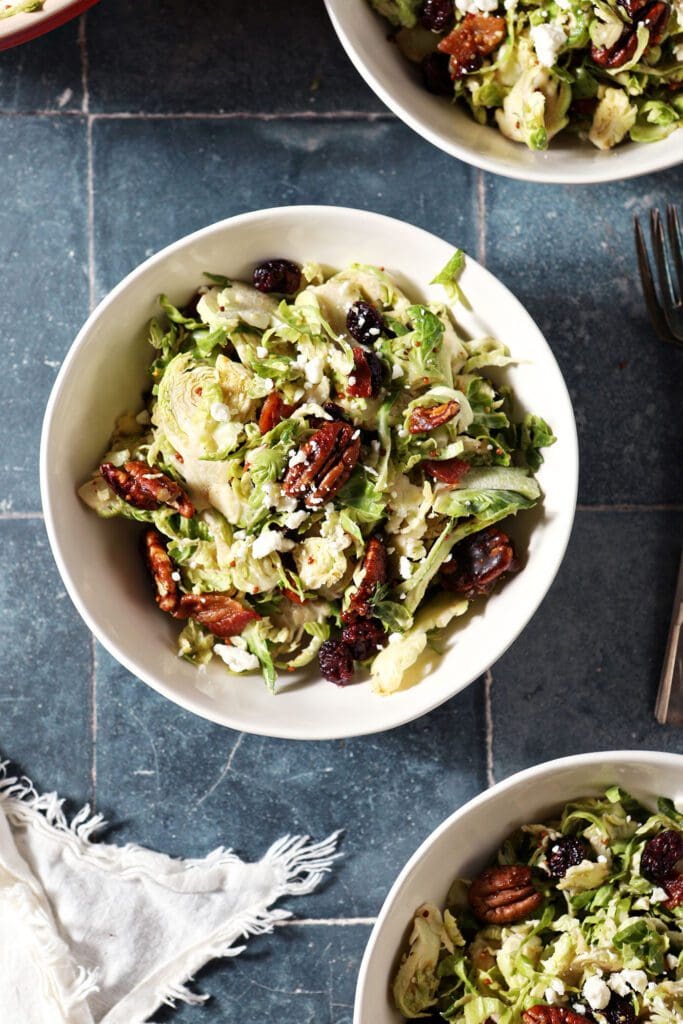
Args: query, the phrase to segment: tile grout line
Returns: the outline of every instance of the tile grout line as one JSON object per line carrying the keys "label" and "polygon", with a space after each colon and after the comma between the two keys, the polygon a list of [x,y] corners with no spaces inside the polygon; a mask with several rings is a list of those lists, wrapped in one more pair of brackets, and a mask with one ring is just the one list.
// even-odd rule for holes
{"label": "tile grout line", "polygon": [[21,111],[0,111],[0,117],[9,118],[38,117],[82,117],[85,113],[94,120],[114,121],[121,120],[214,120],[219,121],[242,120],[252,120],[268,122],[281,121],[346,121],[357,120],[371,123],[380,122],[397,122],[397,118],[389,112],[347,111],[298,111],[279,113],[241,111],[223,112],[208,111],[204,112],[175,111],[167,112],[124,111],[96,112],[85,111],[83,101],[80,109],[65,110],[55,109],[40,109]]}
{"label": "tile grout line", "polygon": [[[81,82],[82,90],[81,113],[86,118],[86,191],[88,254],[88,286],[89,312],[93,311],[95,304],[94,261],[94,199],[93,176],[92,117],[90,113],[89,82],[88,78],[89,64],[86,27],[87,23],[87,14],[82,14],[79,21],[78,37],[81,62]],[[92,809],[96,812],[97,802],[97,652],[95,636],[90,634],[90,667],[91,757],[90,776]]]}
{"label": "tile grout line", "polygon": [[478,231],[477,240],[477,259],[482,265],[486,266],[486,201],[484,172],[478,169],[476,182]]}
{"label": "tile grout line", "polygon": [[373,926],[376,922],[377,918],[373,917],[360,917],[356,918],[331,918],[314,919],[306,918],[296,919],[296,918],[275,922],[276,927],[306,927],[325,926],[329,927],[338,926],[342,927],[363,926]]}
{"label": "tile grout line", "polygon": [[486,780],[489,787],[495,785],[494,762],[494,731],[492,709],[493,676],[490,668],[485,675],[485,712],[486,734]]}

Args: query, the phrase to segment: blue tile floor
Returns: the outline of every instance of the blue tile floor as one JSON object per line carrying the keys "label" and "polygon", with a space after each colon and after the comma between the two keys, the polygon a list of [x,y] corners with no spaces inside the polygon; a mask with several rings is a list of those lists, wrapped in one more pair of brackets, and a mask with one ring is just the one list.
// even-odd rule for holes
{"label": "blue tile floor", "polygon": [[[75,807],[89,799],[116,825],[113,837],[195,857],[224,842],[254,859],[283,831],[302,830],[318,837],[342,827],[344,858],[321,891],[289,905],[301,919],[251,943],[243,957],[206,968],[197,983],[215,994],[208,1006],[165,1011],[157,1019],[187,1024],[215,1021],[350,1023],[356,973],[371,924],[397,871],[417,845],[449,812],[496,779],[549,757],[587,749],[633,747],[683,750],[683,734],[654,724],[652,709],[667,627],[683,525],[680,436],[683,355],[656,342],[644,316],[630,237],[632,214],[681,196],[683,170],[594,188],[535,187],[478,173],[433,149],[386,112],[345,59],[318,0],[301,0],[294,19],[277,0],[184,3],[108,0],[49,37],[0,56],[0,237],[4,267],[0,306],[5,360],[0,389],[0,666],[0,748],[43,788],[57,788]],[[388,734],[359,740],[304,745],[233,733],[196,719],[145,688],[95,645],[63,591],[49,551],[39,510],[37,463],[41,417],[57,368],[91,305],[147,255],[188,231],[236,212],[283,203],[353,204],[406,218],[455,242],[484,262],[514,290],[543,328],[567,377],[578,419],[582,463],[579,512],[568,554],[550,594],[525,633],[485,678],[424,719]]]}

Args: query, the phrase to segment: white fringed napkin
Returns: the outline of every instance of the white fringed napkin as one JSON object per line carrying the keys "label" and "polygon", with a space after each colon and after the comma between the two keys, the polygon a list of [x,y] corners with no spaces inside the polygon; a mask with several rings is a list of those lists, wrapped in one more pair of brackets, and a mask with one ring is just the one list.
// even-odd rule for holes
{"label": "white fringed napkin", "polygon": [[0,765],[0,1003],[2,1024],[144,1024],[161,1004],[174,1005],[176,999],[198,1004],[209,997],[188,990],[186,983],[209,959],[238,955],[245,947],[234,943],[249,936],[270,931],[275,923],[290,916],[288,911],[269,908],[282,896],[310,894],[332,866],[338,833],[315,845],[305,837],[285,837],[272,845],[260,862],[248,865],[222,847],[200,860],[178,860],[132,845],[122,847],[89,841],[93,832],[104,824],[101,815],[91,816],[87,805],[68,824],[57,794],[38,795],[28,780],[9,777],[6,763]]}

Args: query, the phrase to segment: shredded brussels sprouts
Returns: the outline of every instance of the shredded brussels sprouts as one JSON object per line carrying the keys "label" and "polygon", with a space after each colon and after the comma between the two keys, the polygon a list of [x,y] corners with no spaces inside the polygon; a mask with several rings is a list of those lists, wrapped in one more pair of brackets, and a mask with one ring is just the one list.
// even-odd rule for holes
{"label": "shredded brussels sprouts", "polygon": [[[460,337],[446,305],[414,303],[382,269],[357,265],[332,275],[308,263],[295,294],[284,297],[212,273],[185,310],[160,297],[162,316],[150,324],[148,338],[154,352],[145,407],[120,417],[108,451],[79,494],[102,518],[121,516],[143,522],[154,557],[150,564],[162,610],[187,621],[179,636],[179,654],[202,668],[216,655],[231,673],[248,672],[257,658],[268,687],[275,689],[278,670],[295,671],[319,657],[322,673],[336,683],[348,664],[366,664],[376,693],[393,693],[435,632],[467,609],[469,600],[488,593],[496,580],[514,568],[512,542],[492,525],[534,505],[542,495],[533,474],[542,461],[541,449],[555,440],[547,423],[532,414],[514,418],[509,390],[484,376],[483,367],[508,365],[512,355],[496,339]],[[453,302],[462,299],[457,280],[466,257],[458,250],[436,279]],[[372,539],[379,566],[368,566]],[[332,436],[330,451],[319,449]]]}
{"label": "shredded brussels sprouts", "polygon": [[[410,938],[393,985],[394,1004],[406,1019],[439,1017],[454,1024],[525,1024],[566,1020],[572,1024],[682,1024],[683,1005],[683,816],[668,799],[659,799],[655,814],[615,785],[600,798],[580,799],[567,804],[555,821],[523,825],[501,845],[494,865],[472,882],[457,878],[450,889],[444,911],[428,903],[418,909]],[[510,870],[528,874],[534,909],[517,912]],[[484,909],[473,893],[489,893]],[[543,1011],[555,1006],[554,1017]],[[497,913],[504,919],[490,923]]]}

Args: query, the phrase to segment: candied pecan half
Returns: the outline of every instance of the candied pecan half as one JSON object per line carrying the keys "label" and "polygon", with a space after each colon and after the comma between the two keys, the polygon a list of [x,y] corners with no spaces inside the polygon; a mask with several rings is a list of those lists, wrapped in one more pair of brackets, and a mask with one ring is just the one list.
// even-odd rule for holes
{"label": "candied pecan half", "polygon": [[635,30],[631,29],[625,31],[612,47],[598,47],[591,43],[590,57],[599,67],[609,69],[616,69],[627,63],[633,56],[637,47],[637,34]]}
{"label": "candied pecan half", "polygon": [[426,473],[438,481],[442,482],[451,487],[457,486],[468,471],[470,467],[469,463],[454,456],[453,458],[444,460],[425,460],[422,465]]}
{"label": "candied pecan half", "polygon": [[267,433],[280,423],[284,419],[288,418],[294,410],[294,407],[285,403],[279,393],[272,391],[265,400],[261,410],[258,423],[260,432],[263,435]]}
{"label": "candied pecan half", "polygon": [[164,505],[171,507],[186,518],[192,518],[195,513],[194,506],[183,489],[166,475],[143,462],[130,461],[118,468],[109,462],[100,465],[100,472],[107,483],[121,498],[134,507],[144,510],[155,510]]}
{"label": "candied pecan half", "polygon": [[324,641],[318,653],[319,665],[323,677],[339,686],[344,686],[350,682],[354,674],[353,656],[349,647],[340,638]]}
{"label": "candied pecan half", "polygon": [[656,0],[637,14],[635,19],[638,23],[646,26],[649,31],[648,47],[659,45],[665,36],[671,13],[671,5],[663,0]]}
{"label": "candied pecan half", "polygon": [[374,656],[380,648],[386,646],[387,640],[387,633],[380,621],[373,618],[359,618],[345,625],[342,631],[341,639],[350,649],[355,661],[364,661]]}
{"label": "candied pecan half", "polygon": [[377,587],[385,583],[388,577],[388,557],[384,542],[376,536],[369,539],[365,552],[363,563],[363,573],[359,587],[350,600],[349,607],[343,612],[341,617],[344,624],[347,625],[359,618],[369,618],[371,614],[370,602],[376,591]]}
{"label": "candied pecan half", "polygon": [[223,593],[204,593],[200,594],[183,594],[172,613],[176,618],[183,619],[190,618],[205,626],[212,633],[221,638],[226,638],[239,635],[250,622],[259,619],[260,615],[250,608],[246,608],[236,600]]}
{"label": "candied pecan half", "polygon": [[543,901],[543,895],[533,887],[531,870],[528,866],[514,865],[489,868],[477,877],[470,886],[468,897],[470,905],[477,918],[487,923],[502,925],[522,920],[538,909]]}
{"label": "candied pecan half", "polygon": [[590,1018],[587,1017],[565,1008],[555,1006],[541,1005],[535,1005],[522,1013],[522,1019],[525,1024],[589,1024]]}
{"label": "candied pecan half", "polygon": [[409,414],[408,429],[411,434],[415,434],[428,432],[450,421],[459,411],[459,403],[453,399],[447,402],[436,406],[418,406]]}
{"label": "candied pecan half", "polygon": [[466,73],[478,70],[481,66],[484,58],[493,52],[505,39],[507,29],[505,17],[468,13],[460,24],[448,35],[441,40],[437,50],[450,56],[450,74],[453,79],[461,78]]}
{"label": "candied pecan half", "polygon": [[506,573],[517,571],[514,548],[511,539],[496,527],[492,526],[467,537],[454,546],[451,559],[441,567],[441,581],[447,590],[462,594],[468,598],[488,594],[499,577]]}
{"label": "candied pecan half", "polygon": [[373,382],[370,364],[363,349],[359,347],[353,347],[354,368],[348,382],[347,392],[350,396],[367,398],[371,397],[373,389]]}
{"label": "candied pecan half", "polygon": [[173,612],[177,604],[179,597],[178,589],[176,581],[173,577],[174,569],[174,564],[168,554],[164,538],[157,530],[149,528],[143,533],[143,550],[148,567],[153,577],[156,591],[156,601],[162,611],[167,612]]}
{"label": "candied pecan half", "polygon": [[283,490],[289,497],[302,498],[306,506],[313,509],[332,499],[349,478],[358,461],[360,453],[360,432],[347,423],[331,420],[318,429],[302,447],[290,466],[283,481]]}

